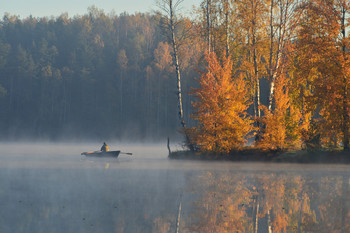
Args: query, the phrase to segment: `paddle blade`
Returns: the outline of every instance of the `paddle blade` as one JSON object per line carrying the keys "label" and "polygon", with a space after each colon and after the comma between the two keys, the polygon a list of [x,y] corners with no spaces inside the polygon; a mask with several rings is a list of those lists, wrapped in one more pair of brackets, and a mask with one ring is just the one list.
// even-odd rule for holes
{"label": "paddle blade", "polygon": [[120,152],[120,154],[132,155],[132,153]]}

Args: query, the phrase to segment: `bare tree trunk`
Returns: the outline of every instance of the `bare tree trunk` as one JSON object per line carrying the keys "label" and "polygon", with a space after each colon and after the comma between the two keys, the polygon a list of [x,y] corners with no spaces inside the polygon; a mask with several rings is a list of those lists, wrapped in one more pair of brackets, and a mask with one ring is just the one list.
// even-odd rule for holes
{"label": "bare tree trunk", "polygon": [[172,0],[169,1],[170,13],[170,23],[171,37],[171,41],[173,49],[174,64],[175,66],[177,78],[178,99],[179,117],[181,124],[183,128],[186,128],[186,123],[185,125],[183,110],[182,99],[181,80],[180,68],[179,64],[177,47],[177,43],[175,33],[174,18],[172,4]]}
{"label": "bare tree trunk", "polygon": [[229,5],[228,0],[225,0],[224,5],[225,3],[224,7],[225,15],[225,31],[226,41],[225,39],[226,45],[225,43],[226,51],[226,56],[229,57],[229,48],[230,50],[229,43]]}
{"label": "bare tree trunk", "polygon": [[167,148],[170,156],[171,153],[170,144],[170,139],[168,136],[167,141]]}
{"label": "bare tree trunk", "polygon": [[[255,91],[254,94],[252,97],[251,97],[253,105],[254,112],[254,116],[257,117],[258,115],[258,109],[257,111],[258,107],[257,104],[255,100],[256,100],[255,95]],[[251,43],[250,40],[251,42],[249,31],[248,29],[247,34],[247,47],[252,47]],[[248,51],[248,60],[250,64],[252,61],[252,53],[250,49]],[[248,71],[247,74],[246,74],[249,80],[250,80],[254,79],[252,78],[250,73]]]}
{"label": "bare tree trunk", "polygon": [[[345,73],[344,75],[343,82],[344,87],[343,92],[343,132],[344,137],[343,139],[344,151],[349,151],[349,124],[348,105],[348,86],[347,77]],[[345,24],[346,10],[345,1],[342,7],[341,29],[342,31],[343,43],[342,50],[344,59],[346,55],[346,48],[345,41],[346,37]]]}
{"label": "bare tree trunk", "polygon": [[282,57],[281,54],[285,47],[286,37],[290,37],[291,32],[286,33],[286,26],[288,18],[288,9],[290,6],[290,2],[287,0],[284,6],[280,0],[279,2],[279,9],[280,15],[278,31],[277,46],[276,50],[275,61],[274,60],[274,43],[275,39],[273,25],[273,10],[274,0],[271,0],[270,17],[270,51],[269,64],[268,73],[269,71],[270,89],[268,99],[268,109],[270,110],[272,109],[273,101],[274,90],[276,78],[277,78],[282,61]]}
{"label": "bare tree trunk", "polygon": [[[260,99],[260,79],[259,81],[258,71],[256,67],[255,72],[255,102],[257,113],[256,117],[260,118],[261,117],[261,113],[260,104],[261,106]],[[260,126],[259,122],[258,125],[259,126]]]}
{"label": "bare tree trunk", "polygon": [[183,110],[182,92],[181,85],[181,77],[179,61],[178,54],[178,44],[175,32],[175,29],[177,22],[176,23],[175,8],[182,2],[181,0],[177,0],[174,5],[172,0],[162,0],[164,1],[162,2],[167,4],[167,8],[161,6],[164,12],[168,14],[169,19],[167,27],[168,33],[169,31],[170,40],[173,50],[173,60],[175,67],[177,79],[177,86],[178,92],[177,90],[178,104],[178,113],[180,122],[183,129],[184,129],[185,137],[186,144],[189,146],[190,150],[194,150],[193,146],[190,141],[190,139],[187,132],[186,131],[187,128],[185,122]]}
{"label": "bare tree trunk", "polygon": [[269,96],[268,105],[268,109],[271,110],[272,106],[273,97],[274,87],[273,70],[273,66],[272,62],[273,58],[274,40],[273,20],[273,12],[274,0],[271,0],[270,5],[271,3],[270,10],[270,45],[269,70],[270,89]]}
{"label": "bare tree trunk", "polygon": [[277,76],[278,73],[277,73],[280,66],[281,61],[281,57],[280,54],[277,54],[277,64],[275,68],[274,68],[275,70],[271,72],[270,81],[270,88],[268,104],[268,109],[271,110],[272,108],[273,103],[273,99],[275,83]]}
{"label": "bare tree trunk", "polygon": [[207,0],[206,3],[206,16],[207,32],[207,49],[209,53],[211,50],[211,44],[210,27],[210,22],[211,18],[210,20],[211,4],[211,0]]}
{"label": "bare tree trunk", "polygon": [[[254,67],[255,85],[255,104],[257,109],[257,113],[256,117],[259,118],[261,117],[260,102],[260,85],[259,74],[257,58],[256,49],[256,23],[257,5],[256,1],[252,1],[254,18],[253,17],[252,24],[252,38],[253,58]],[[257,122],[257,126],[260,127],[260,124],[258,123]]]}

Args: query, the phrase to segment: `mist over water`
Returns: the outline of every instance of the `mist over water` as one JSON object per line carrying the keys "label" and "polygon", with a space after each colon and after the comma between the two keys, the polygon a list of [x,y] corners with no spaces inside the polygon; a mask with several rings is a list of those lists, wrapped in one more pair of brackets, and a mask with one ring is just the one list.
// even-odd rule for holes
{"label": "mist over water", "polygon": [[276,232],[336,232],[350,232],[349,189],[350,165],[308,165],[191,161],[168,160],[166,144],[139,144],[110,142],[110,149],[133,153],[133,156],[121,154],[118,158],[91,158],[80,155],[81,152],[98,150],[102,145],[95,143],[66,144],[62,143],[9,143],[0,145],[0,226],[0,232],[175,232],[180,201],[181,205],[180,232],[255,232],[268,232],[269,227]]}

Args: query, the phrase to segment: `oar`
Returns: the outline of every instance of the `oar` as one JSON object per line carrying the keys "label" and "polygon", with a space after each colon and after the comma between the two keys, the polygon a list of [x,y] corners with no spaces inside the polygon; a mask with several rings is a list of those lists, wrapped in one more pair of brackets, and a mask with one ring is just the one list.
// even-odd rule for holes
{"label": "oar", "polygon": [[132,153],[120,152],[120,154],[123,154],[132,155]]}

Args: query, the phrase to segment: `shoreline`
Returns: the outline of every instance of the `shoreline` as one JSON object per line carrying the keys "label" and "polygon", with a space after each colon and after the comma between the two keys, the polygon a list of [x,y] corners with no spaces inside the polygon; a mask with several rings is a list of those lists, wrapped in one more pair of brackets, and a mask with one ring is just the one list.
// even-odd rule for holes
{"label": "shoreline", "polygon": [[168,158],[178,160],[192,160],[215,161],[222,161],[245,162],[258,162],[281,163],[288,163],[311,164],[350,164],[350,153],[342,151],[311,151],[303,150],[283,152],[266,151],[262,151],[254,149],[245,150],[237,151],[230,153],[199,152],[194,152],[187,150],[180,151],[176,151],[169,153]]}

